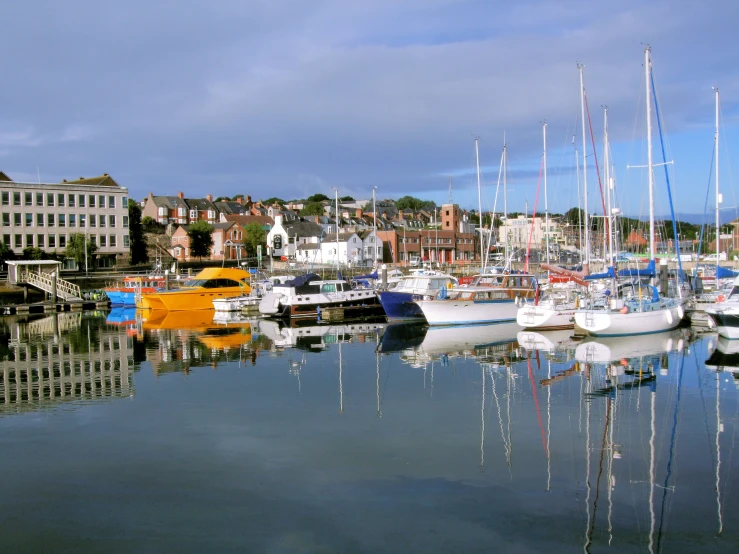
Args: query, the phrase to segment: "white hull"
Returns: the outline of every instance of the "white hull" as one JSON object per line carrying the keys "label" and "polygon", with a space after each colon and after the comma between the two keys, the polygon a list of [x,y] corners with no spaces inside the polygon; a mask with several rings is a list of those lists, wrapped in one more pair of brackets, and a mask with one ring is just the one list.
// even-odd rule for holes
{"label": "white hull", "polygon": [[523,330],[518,333],[517,338],[519,345],[527,350],[534,351],[540,351],[551,352],[566,349],[573,346],[572,335],[572,330],[557,330],[537,332],[529,330]]}
{"label": "white hull", "polygon": [[681,305],[654,310],[624,313],[610,310],[578,310],[575,314],[575,324],[588,333],[599,336],[621,336],[658,333],[676,328],[680,323],[684,314]]}
{"label": "white hull", "polygon": [[384,328],[384,324],[365,323],[332,325],[321,325],[294,327],[285,326],[274,320],[260,319],[258,323],[258,332],[271,340],[275,347],[284,348],[297,347],[301,340],[307,343],[311,349],[321,349],[326,348],[328,344],[324,339],[328,337],[337,337],[344,341],[346,336],[372,333]]}
{"label": "white hull", "polygon": [[518,308],[513,300],[507,301],[481,301],[477,302],[472,300],[420,300],[416,302],[421,309],[429,325],[459,325],[470,324],[511,322],[515,321]]}
{"label": "white hull", "polygon": [[574,327],[574,321],[575,311],[574,307],[558,307],[538,306],[527,303],[518,309],[516,320],[519,325],[528,329],[570,329]]}
{"label": "white hull", "polygon": [[261,300],[259,297],[253,296],[242,296],[240,297],[222,298],[213,300],[213,305],[216,312],[237,312],[248,306],[258,306]]}
{"label": "white hull", "polygon": [[682,350],[685,344],[683,333],[679,329],[655,334],[636,336],[607,337],[583,341],[577,348],[575,352],[575,359],[580,362],[591,363],[605,363],[651,355],[655,355]]}
{"label": "white hull", "polygon": [[460,326],[449,328],[429,328],[422,343],[416,350],[428,354],[436,354],[462,352],[503,343],[509,343],[515,341],[521,328],[515,322],[507,323]]}

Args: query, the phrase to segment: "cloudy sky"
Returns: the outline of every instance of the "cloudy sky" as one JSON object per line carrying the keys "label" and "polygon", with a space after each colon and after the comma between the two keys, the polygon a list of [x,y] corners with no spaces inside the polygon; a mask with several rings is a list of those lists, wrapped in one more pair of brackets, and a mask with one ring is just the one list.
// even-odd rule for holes
{"label": "cloudy sky", "polygon": [[[577,62],[582,63],[594,134],[602,164],[603,106],[608,105],[611,143],[620,204],[630,213],[646,213],[646,171],[626,167],[646,163],[643,48],[650,43],[678,210],[702,213],[713,145],[714,105],[712,86],[720,87],[722,102],[722,179],[727,209],[737,206],[730,164],[738,148],[739,49],[735,48],[739,3],[732,0],[506,1],[486,0],[234,0],[188,1],[29,0],[2,4],[3,83],[0,95],[0,168],[17,180],[50,182],[107,172],[129,189],[132,197],[183,192],[188,196],[248,194],[255,198],[299,198],[318,192],[368,198],[374,185],[380,198],[411,195],[446,203],[452,175],[454,201],[470,208],[477,207],[474,137],[479,137],[484,209],[492,209],[504,136],[508,146],[509,209],[521,211],[535,201],[542,149],[542,122],[547,121],[550,210],[564,210],[577,204],[574,134],[580,147],[580,107]],[[658,202],[666,211],[663,168],[658,166]],[[591,205],[599,202],[591,156],[589,174]],[[657,135],[654,161],[662,161]]]}

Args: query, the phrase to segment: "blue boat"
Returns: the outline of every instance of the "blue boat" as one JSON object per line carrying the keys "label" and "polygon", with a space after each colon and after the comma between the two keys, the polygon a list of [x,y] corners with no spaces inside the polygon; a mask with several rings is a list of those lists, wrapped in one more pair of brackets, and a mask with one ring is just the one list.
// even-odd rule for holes
{"label": "blue boat", "polygon": [[378,292],[379,298],[386,315],[389,320],[414,319],[423,319],[423,313],[415,301],[419,300],[436,298],[441,289],[446,289],[457,284],[457,279],[453,276],[433,271],[420,270],[402,278],[391,290]]}

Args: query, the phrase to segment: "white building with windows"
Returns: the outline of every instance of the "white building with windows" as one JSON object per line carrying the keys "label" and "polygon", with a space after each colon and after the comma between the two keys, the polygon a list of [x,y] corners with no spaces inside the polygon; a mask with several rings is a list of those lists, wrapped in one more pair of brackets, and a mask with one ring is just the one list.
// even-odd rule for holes
{"label": "white building with windows", "polygon": [[298,246],[295,253],[295,259],[300,262],[311,263],[329,264],[345,266],[350,265],[364,265],[364,244],[361,238],[355,233],[345,232],[339,234],[337,242],[336,234],[325,235],[320,243],[305,243]]}
{"label": "white building with windows", "polygon": [[[546,242],[547,230],[545,221],[545,217],[538,216],[534,218],[520,215],[516,218],[510,218],[504,221],[498,230],[500,244],[508,243],[512,248],[526,248],[530,240],[531,248],[538,249],[544,248]],[[564,235],[558,221],[550,217],[548,230],[550,247],[555,247],[555,245],[563,246],[565,243]]]}
{"label": "white building with windows", "polygon": [[[98,248],[96,256],[98,267],[113,267],[117,258],[129,252],[129,238],[128,189],[121,186],[105,173],[101,176],[57,183],[25,183],[13,181],[0,171],[0,239],[17,254],[21,254],[24,248],[35,247],[50,253],[62,253],[66,248],[69,237],[75,233],[84,233]],[[68,259],[63,267],[70,269],[75,267],[75,263]]]}

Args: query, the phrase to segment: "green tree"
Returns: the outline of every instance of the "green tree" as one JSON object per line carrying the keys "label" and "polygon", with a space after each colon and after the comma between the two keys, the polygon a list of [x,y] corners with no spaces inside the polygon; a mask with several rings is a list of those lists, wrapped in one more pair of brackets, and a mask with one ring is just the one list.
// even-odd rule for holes
{"label": "green tree", "polygon": [[343,196],[345,197],[340,197],[339,200],[345,202],[353,202],[356,200],[351,196]]}
{"label": "green tree", "polygon": [[14,251],[10,247],[10,246],[0,241],[0,264],[4,263],[7,260],[11,260],[16,258]]}
{"label": "green tree", "polygon": [[199,221],[189,226],[187,233],[190,240],[190,251],[193,256],[198,256],[201,261],[203,256],[209,256],[213,245],[213,239],[212,235],[213,231],[213,227],[205,221]]}
{"label": "green tree", "polygon": [[263,204],[267,205],[271,205],[275,204],[284,205],[285,203],[286,202],[282,199],[277,197],[272,197],[262,201]]}
{"label": "green tree", "polygon": [[[156,220],[150,216],[144,216],[141,220],[142,225],[146,226],[150,226],[155,225],[157,224]],[[129,201],[129,207],[131,202],[132,201]]]}
{"label": "green tree", "polygon": [[133,200],[129,199],[128,203],[129,213],[129,248],[131,261],[131,265],[135,265],[148,262],[147,244],[144,235],[144,231],[142,223],[141,210],[140,205]]}
{"label": "green tree", "polygon": [[44,260],[48,259],[46,252],[39,248],[35,247],[25,247],[22,252],[21,258],[25,260]]}
{"label": "green tree", "polygon": [[86,261],[85,251],[87,251],[87,260],[88,266],[91,266],[94,258],[94,255],[98,248],[96,244],[91,242],[83,233],[72,233],[69,237],[65,251],[65,257],[74,259],[77,262],[78,270],[81,271],[85,268],[85,259]]}
{"label": "green tree", "polygon": [[306,203],[310,203],[319,202],[330,200],[329,197],[323,194],[315,194],[313,195],[312,195],[306,199]]}
{"label": "green tree", "polygon": [[259,245],[266,246],[267,233],[259,223],[254,222],[244,226],[244,245],[247,256],[253,257],[257,255],[257,248]]}
{"label": "green tree", "polygon": [[437,207],[433,201],[426,201],[410,196],[404,196],[395,202],[395,205],[398,210],[410,209],[415,211],[423,209],[431,212]]}
{"label": "green tree", "polygon": [[311,202],[306,204],[300,212],[300,216],[320,216],[324,215],[324,206],[319,202]]}

